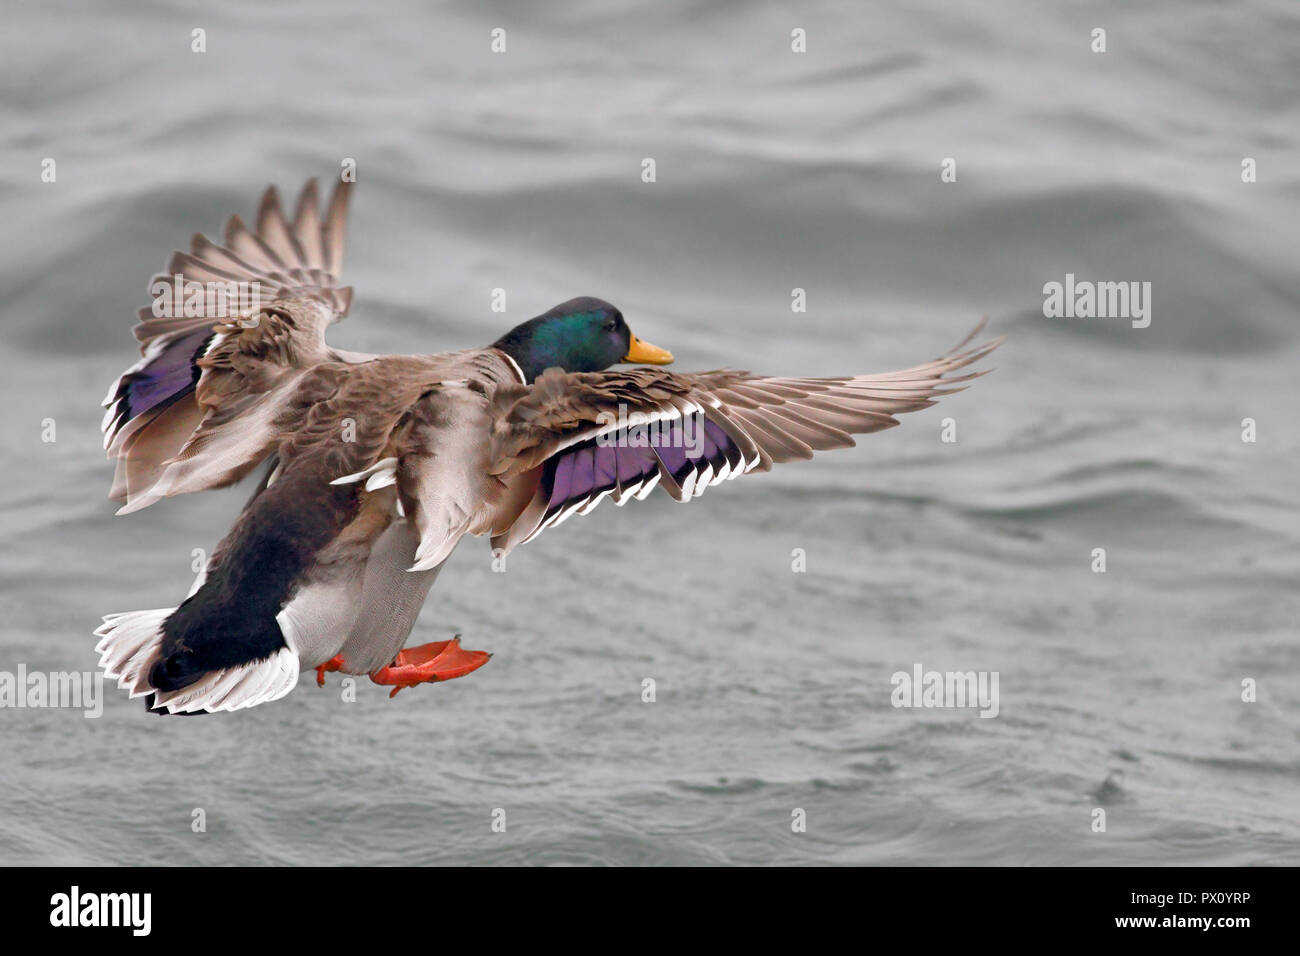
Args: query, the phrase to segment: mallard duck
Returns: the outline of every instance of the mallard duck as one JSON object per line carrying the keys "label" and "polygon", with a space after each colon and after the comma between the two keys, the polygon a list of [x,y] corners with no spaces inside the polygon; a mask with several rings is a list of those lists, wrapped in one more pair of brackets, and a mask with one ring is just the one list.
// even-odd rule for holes
{"label": "mallard duck", "polygon": [[[172,714],[237,710],[281,698],[296,686],[302,669],[367,676],[392,690],[461,677],[482,666],[491,655],[462,648],[458,638],[403,649],[425,598],[447,558],[464,535],[487,536],[500,556],[608,498],[618,505],[645,498],[658,486],[681,503],[720,483],[828,449],[854,446],[853,436],[897,426],[896,414],[925,408],[983,372],[956,373],[987,355],[999,341],[968,347],[978,329],[941,358],[898,372],[828,378],[768,377],[728,369],[685,374],[664,371],[673,355],[635,336],[617,307],[594,297],[573,298],[513,328],[488,346],[434,355],[371,355],[342,351],[326,345],[325,330],[348,313],[353,290],[339,285],[350,186],[340,183],[321,216],[316,181],[310,181],[288,219],[273,187],[264,193],[253,230],[232,216],[220,244],[196,234],[189,253],[175,252],[135,330],[144,356],[111,386],[105,401],[105,447],[117,470],[111,494],[128,514],[169,496],[232,485],[265,463],[264,477],[178,607],[108,615],[96,633],[102,671],[153,711]],[[256,290],[252,306],[239,305],[237,290]]]}

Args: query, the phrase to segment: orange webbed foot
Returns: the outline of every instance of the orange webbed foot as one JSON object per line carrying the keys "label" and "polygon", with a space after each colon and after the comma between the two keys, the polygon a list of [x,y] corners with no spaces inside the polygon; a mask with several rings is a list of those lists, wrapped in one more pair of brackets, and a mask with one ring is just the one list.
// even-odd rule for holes
{"label": "orange webbed foot", "polygon": [[323,664],[315,668],[317,675],[317,684],[322,688],[325,684],[325,673],[328,672],[341,670],[343,666],[343,659],[340,655],[335,657]]}
{"label": "orange webbed foot", "polygon": [[484,664],[493,656],[488,652],[464,650],[460,645],[459,634],[450,640],[430,643],[400,651],[392,663],[370,675],[372,682],[383,685],[394,685],[389,697],[394,697],[401,689],[414,686],[420,683],[445,681],[466,675]]}

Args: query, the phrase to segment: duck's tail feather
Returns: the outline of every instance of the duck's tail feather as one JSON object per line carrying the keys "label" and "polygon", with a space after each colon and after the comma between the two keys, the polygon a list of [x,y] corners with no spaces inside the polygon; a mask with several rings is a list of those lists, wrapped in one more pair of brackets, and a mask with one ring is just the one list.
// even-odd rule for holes
{"label": "duck's tail feather", "polygon": [[131,698],[146,697],[149,709],[161,713],[182,714],[238,710],[282,698],[296,686],[299,672],[298,654],[288,645],[262,659],[206,672],[184,687],[166,691],[156,689],[150,682],[150,673],[161,658],[164,624],[176,609],[164,608],[107,615],[95,633],[100,639],[96,647],[105,676],[117,680],[119,688],[128,691]]}

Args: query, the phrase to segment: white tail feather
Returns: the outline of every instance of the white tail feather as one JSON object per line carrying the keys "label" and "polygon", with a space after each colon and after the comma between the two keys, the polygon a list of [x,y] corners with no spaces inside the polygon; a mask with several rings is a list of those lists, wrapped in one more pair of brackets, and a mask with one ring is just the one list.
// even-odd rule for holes
{"label": "white tail feather", "polygon": [[299,661],[296,649],[288,646],[265,659],[207,673],[193,684],[175,691],[157,691],[148,684],[148,673],[158,656],[163,624],[176,608],[164,608],[107,615],[95,634],[101,638],[96,647],[105,676],[113,680],[133,698],[156,694],[154,708],[176,713],[232,711],[279,699],[289,693],[298,683]]}

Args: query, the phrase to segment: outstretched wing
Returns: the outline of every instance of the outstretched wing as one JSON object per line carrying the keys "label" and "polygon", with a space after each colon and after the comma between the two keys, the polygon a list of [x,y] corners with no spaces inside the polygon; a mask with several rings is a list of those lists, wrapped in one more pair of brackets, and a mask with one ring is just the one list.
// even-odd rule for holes
{"label": "outstretched wing", "polygon": [[354,361],[369,358],[336,352],[324,344],[324,329],[347,314],[352,288],[340,286],[349,184],[339,183],[322,218],[314,179],[301,192],[292,221],[286,217],[274,187],[264,193],[253,231],[237,216],[230,217],[221,245],[196,233],[189,253],[175,252],[163,274],[150,281],[155,304],[140,310],[136,333],[143,357],[111,386],[105,399],[105,447],[118,466],[110,497],[127,503],[122,511],[135,511],[166,495],[216,487],[236,481],[265,458],[274,443],[268,424],[302,372],[323,361]]}
{"label": "outstretched wing", "polygon": [[643,499],[659,484],[677,501],[686,501],[719,482],[790,460],[811,458],[815,451],[855,445],[852,435],[869,433],[900,424],[894,415],[929,407],[940,396],[964,389],[963,383],[986,373],[952,374],[984,358],[1002,339],[966,349],[984,323],[946,355],[916,367],[890,373],[833,378],[758,377],[742,371],[723,370],[680,375],[646,367],[614,372],[565,374],[556,369],[545,371],[532,386],[501,390],[492,447],[492,473],[514,487],[516,506],[497,520],[491,545],[507,551],[576,513],[586,514],[607,496],[620,505],[633,498]]}

